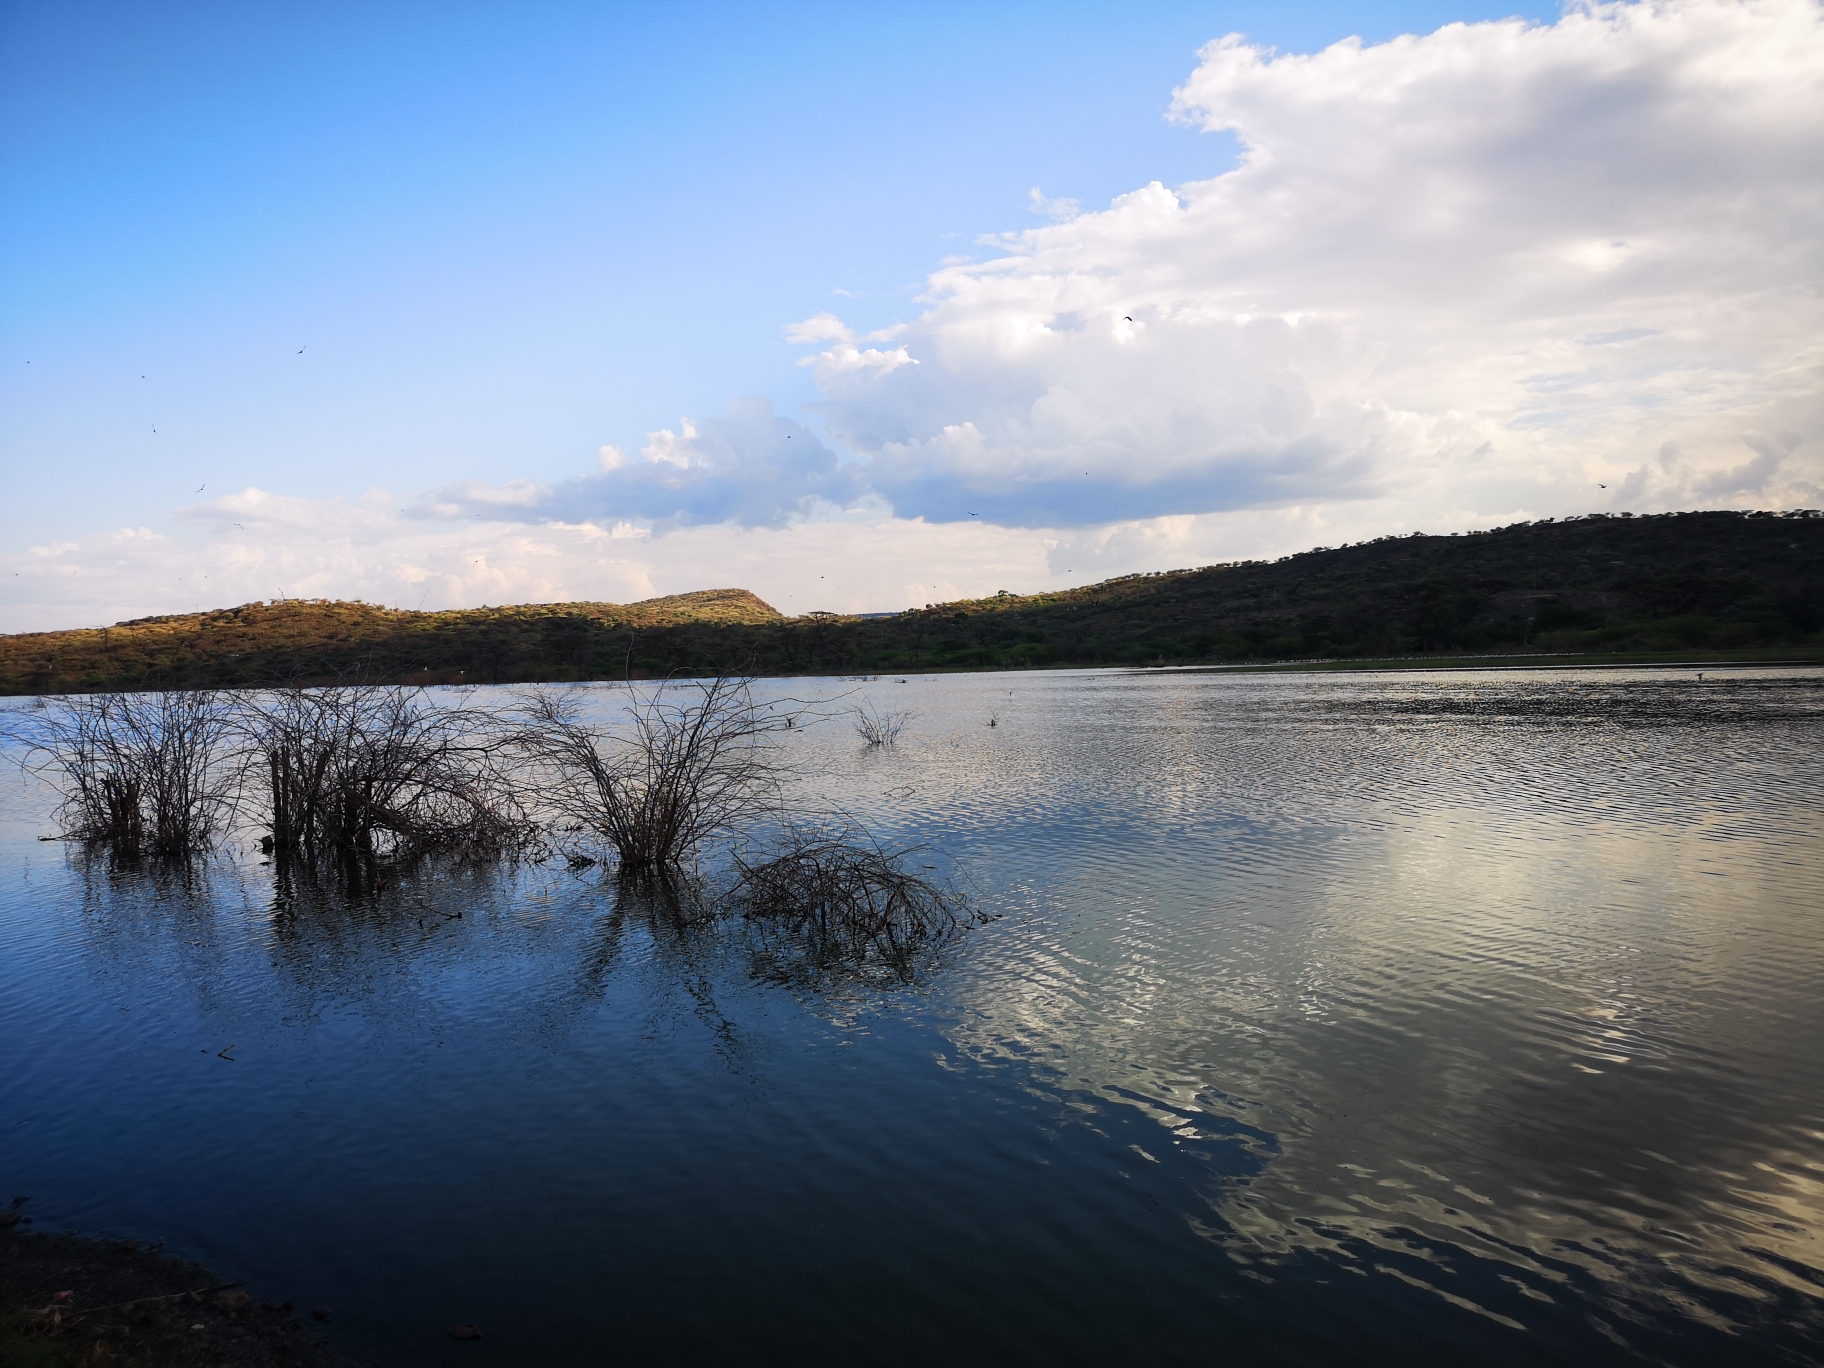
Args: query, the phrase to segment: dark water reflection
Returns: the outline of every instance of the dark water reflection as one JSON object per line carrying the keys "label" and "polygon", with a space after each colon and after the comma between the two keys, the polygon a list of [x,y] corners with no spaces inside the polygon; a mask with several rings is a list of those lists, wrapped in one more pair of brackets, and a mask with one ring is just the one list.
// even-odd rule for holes
{"label": "dark water reflection", "polygon": [[[956,677],[861,685],[881,704],[920,710],[895,752],[864,753],[836,727],[792,739],[809,771],[805,801],[850,809],[894,839],[925,840],[962,859],[993,921],[900,981],[846,975],[747,931],[685,926],[593,871],[422,866],[380,883],[279,877],[246,850],[187,877],[116,867],[38,843],[45,804],[16,778],[5,781],[0,940],[0,1170],[45,1221],[154,1239],[256,1280],[260,1291],[336,1308],[335,1332],[391,1362],[586,1362],[639,1351],[683,1358],[1051,1363],[1110,1360],[1802,1363],[1824,1355],[1824,850],[1824,679],[1734,670],[1704,680],[1653,674],[1264,677],[1099,674]],[[485,1325],[480,1346],[444,1337],[458,1319]]]}

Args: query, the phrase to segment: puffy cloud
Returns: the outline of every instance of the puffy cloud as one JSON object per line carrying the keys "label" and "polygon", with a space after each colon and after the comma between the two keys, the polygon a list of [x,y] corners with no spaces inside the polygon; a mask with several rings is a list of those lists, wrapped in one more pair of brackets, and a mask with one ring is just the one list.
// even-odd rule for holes
{"label": "puffy cloud", "polygon": [[810,347],[825,435],[743,398],[726,413],[650,434],[640,460],[603,447],[599,473],[558,485],[444,488],[417,506],[422,517],[638,521],[659,531],[713,523],[773,527],[872,507],[904,517],[1057,530],[1235,510],[1382,503],[1466,521],[1612,507],[1819,503],[1824,474],[1819,368],[1824,355],[1824,225],[1814,168],[1824,161],[1824,14],[1812,0],[1671,0],[1574,8],[1555,24],[1467,23],[1371,46],[1352,39],[1311,55],[1278,55],[1232,35],[1210,44],[1172,102],[1173,118],[1237,136],[1244,152],[1233,171],[1172,190],[1154,182],[1091,214],[1033,188],[1031,205],[1059,222],[990,239],[988,256],[941,266],[916,319],[864,336],[827,310],[787,327],[787,339]]}
{"label": "puffy cloud", "polygon": [[661,536],[631,521],[515,522],[509,505],[453,524],[427,517],[382,490],[355,500],[298,499],[250,489],[179,512],[179,536],[146,528],[127,528],[0,555],[0,632],[50,630],[283,597],[360,599],[393,607],[432,609],[525,602],[616,601],[715,587],[748,587],[784,612],[892,610],[1006,590],[1021,593],[1085,583],[1121,573],[1262,556],[1402,531],[1440,531],[1498,521],[1455,509],[1430,522],[1395,500],[1118,521],[1075,529],[1019,529],[969,520],[948,524],[892,517],[877,510],[744,530],[722,524],[675,529]]}
{"label": "puffy cloud", "polygon": [[179,511],[178,535],[133,527],[0,555],[0,631],[50,630],[283,597],[357,598],[390,606],[429,609],[521,602],[625,601],[710,587],[748,587],[786,612],[894,609],[999,588],[1025,592],[1054,582],[1047,557],[1055,541],[1021,531],[968,525],[936,526],[877,514],[739,531],[723,525],[682,528],[661,536],[630,521],[514,522],[510,504],[453,525],[378,490],[356,500],[296,499],[252,489]]}
{"label": "puffy cloud", "polygon": [[178,511],[178,536],[143,528],[122,529],[0,557],[5,630],[16,631],[99,624],[155,613],[184,612],[277,597],[353,597],[410,608],[592,597],[621,600],[655,593],[637,548],[651,535],[633,526],[541,525],[474,519],[456,531],[410,512],[383,490],[353,501],[286,498],[256,488]]}
{"label": "puffy cloud", "polygon": [[1057,220],[1066,221],[1075,217],[1081,213],[1081,201],[1074,198],[1046,197],[1039,186],[1033,186],[1028,192],[1028,200],[1031,211]]}
{"label": "puffy cloud", "polygon": [[[1066,222],[999,237],[988,259],[947,265],[930,279],[929,306],[889,352],[861,352],[846,336],[814,359],[828,431],[869,461],[865,479],[901,513],[945,520],[972,512],[1022,526],[1069,526],[1192,512],[1388,498],[1436,509],[1572,511],[1628,497],[1635,508],[1720,500],[1775,505],[1819,500],[1822,207],[1815,172],[1824,161],[1824,12],[1808,0],[1673,0],[1573,8],[1557,24],[1468,23],[1372,46],[1351,39],[1314,55],[1276,55],[1232,36],[1211,44],[1173,102],[1175,118],[1238,136],[1244,152],[1235,170],[1173,191],[1155,183]],[[1669,464],[1654,455],[1669,441],[1681,454]]]}
{"label": "puffy cloud", "polygon": [[412,516],[452,520],[495,517],[567,522],[634,520],[661,532],[692,525],[730,523],[746,527],[780,526],[833,511],[868,506],[872,501],[853,461],[845,465],[810,426],[777,415],[768,399],[738,396],[725,415],[682,420],[678,428],[652,432],[637,461],[611,445],[598,451],[599,472],[554,485],[489,486],[477,483],[446,486],[422,498],[412,509]]}
{"label": "puffy cloud", "polygon": [[1231,35],[1209,45],[1173,100],[1173,118],[1240,140],[1235,169],[1173,190],[1148,184],[1094,213],[1034,189],[1030,205],[1054,222],[987,240],[981,259],[942,263],[911,320],[863,336],[830,311],[787,327],[820,388],[821,433],[755,398],[651,434],[638,456],[602,446],[595,472],[561,483],[456,484],[410,500],[294,501],[253,490],[186,512],[181,537],[132,528],[9,557],[0,578],[6,628],[20,630],[286,594],[357,596],[404,605],[614,598],[743,584],[787,610],[892,608],[995,589],[1029,590],[1141,569],[1271,554],[1392,532],[1457,530],[1594,509],[1824,505],[1824,195],[1824,11],[1811,0],[1647,0],[1572,8],[1556,24],[1456,23],[1429,35],[1281,56]]}
{"label": "puffy cloud", "polygon": [[836,316],[827,312],[822,312],[785,328],[786,340],[798,344],[806,344],[829,340],[848,342],[853,340],[854,333]]}

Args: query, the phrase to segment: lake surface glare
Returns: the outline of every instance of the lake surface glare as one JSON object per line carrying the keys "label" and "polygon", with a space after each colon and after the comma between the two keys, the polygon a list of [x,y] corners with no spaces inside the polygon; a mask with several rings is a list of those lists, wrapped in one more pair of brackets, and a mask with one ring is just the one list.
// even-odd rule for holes
{"label": "lake surface glare", "polygon": [[[907,982],[821,970],[738,926],[684,929],[624,899],[601,869],[420,867],[377,889],[285,879],[243,838],[186,880],[48,842],[50,801],[14,767],[0,781],[0,1177],[44,1226],[165,1242],[267,1296],[332,1308],[331,1334],[383,1364],[591,1363],[644,1353],[697,1362],[1795,1364],[1824,1360],[1824,680],[1813,671],[1311,674],[1073,672],[762,683],[762,692],[857,694],[917,713],[894,750],[868,752],[840,722],[789,737],[806,807],[847,809],[891,841],[921,841],[958,860],[986,923],[958,938]],[[447,1337],[460,1320],[483,1326],[479,1344]]]}

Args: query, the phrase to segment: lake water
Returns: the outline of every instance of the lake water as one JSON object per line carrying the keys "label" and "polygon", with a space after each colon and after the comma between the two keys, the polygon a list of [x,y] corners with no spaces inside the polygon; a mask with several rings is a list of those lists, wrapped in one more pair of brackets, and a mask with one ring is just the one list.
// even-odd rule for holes
{"label": "lake water", "polygon": [[[843,806],[886,835],[954,854],[990,923],[968,932],[905,984],[815,972],[734,927],[682,931],[616,898],[599,868],[424,869],[376,892],[287,884],[243,840],[191,880],[122,870],[52,843],[45,795],[13,770],[0,785],[0,1178],[46,1226],[157,1240],[271,1296],[333,1309],[329,1332],[386,1364],[589,1363],[643,1355],[690,1361],[1073,1363],[1804,1363],[1824,1350],[1824,675],[1733,670],[1275,676],[1104,672],[981,675],[763,687],[851,690],[918,713],[893,751],[868,752],[835,723],[792,738],[807,806]],[[480,1344],[449,1339],[456,1321],[482,1324]]]}

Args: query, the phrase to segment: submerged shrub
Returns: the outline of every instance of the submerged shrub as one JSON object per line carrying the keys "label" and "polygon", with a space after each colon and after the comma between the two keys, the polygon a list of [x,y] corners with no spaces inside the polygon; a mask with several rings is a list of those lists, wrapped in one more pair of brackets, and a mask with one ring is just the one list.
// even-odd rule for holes
{"label": "submerged shrub", "polygon": [[785,768],[774,745],[775,735],[794,726],[803,709],[793,702],[757,702],[749,680],[724,676],[627,690],[628,701],[616,726],[597,724],[586,715],[585,695],[576,689],[522,694],[516,741],[531,767],[541,800],[559,817],[605,841],[614,850],[623,871],[673,868],[685,862],[711,837],[736,834],[777,811]]}
{"label": "submerged shrub", "polygon": [[201,690],[165,693],[80,695],[52,698],[10,729],[29,746],[27,763],[61,794],[59,818],[66,837],[109,844],[121,855],[180,855],[206,849],[234,816],[237,787],[231,767],[224,764],[233,739],[233,700],[219,691]]}
{"label": "submerged shrub", "polygon": [[889,747],[895,744],[900,733],[913,715],[911,711],[880,711],[865,699],[853,713],[853,728],[869,747]]}
{"label": "submerged shrub", "polygon": [[397,854],[449,850],[461,853],[496,854],[520,850],[536,840],[537,828],[525,809],[509,760],[510,742],[494,714],[481,709],[439,707],[421,687],[350,685],[287,689],[249,702],[243,718],[248,763],[264,771],[272,840],[279,849]]}
{"label": "submerged shrub", "polygon": [[823,955],[862,959],[872,953],[892,964],[903,964],[911,954],[944,938],[975,919],[962,897],[907,867],[911,858],[929,853],[923,846],[887,849],[851,825],[832,832],[804,826],[790,826],[762,858],[733,855],[738,878],[724,902],[743,916],[798,934]]}

